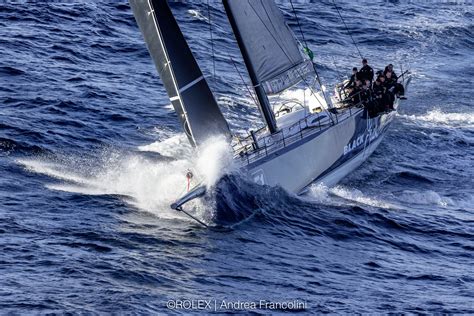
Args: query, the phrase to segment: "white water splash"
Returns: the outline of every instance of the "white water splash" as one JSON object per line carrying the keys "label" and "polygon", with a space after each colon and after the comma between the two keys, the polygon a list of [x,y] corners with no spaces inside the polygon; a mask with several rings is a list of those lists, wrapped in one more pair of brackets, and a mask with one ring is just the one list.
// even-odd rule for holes
{"label": "white water splash", "polygon": [[329,195],[329,188],[323,184],[319,183],[321,184],[315,184],[311,185],[308,192],[306,196],[310,198],[310,199],[320,203],[327,203],[331,202],[331,199]]}
{"label": "white water splash", "polygon": [[188,140],[185,134],[178,134],[169,138],[146,145],[140,146],[137,148],[141,151],[155,152],[167,157],[175,158],[180,159],[189,159],[193,154],[193,149]]}
{"label": "white water splash", "polygon": [[[446,209],[456,209],[460,208],[469,211],[474,211],[473,204],[474,196],[470,195],[464,200],[454,200],[431,190],[418,191],[412,190],[405,190],[395,195],[389,194],[378,198],[367,196],[359,190],[342,186],[338,186],[329,188],[322,184],[316,184],[311,186],[307,195],[311,200],[319,203],[338,206],[360,204],[381,208],[398,210],[410,208],[416,205],[428,205],[440,207]],[[385,199],[382,202],[381,198]]]}
{"label": "white water splash", "polygon": [[191,10],[187,10],[188,14],[189,14],[194,18],[198,19],[202,21],[209,22],[208,18],[206,17],[198,11],[197,10],[189,9]]}
{"label": "white water splash", "polygon": [[446,127],[463,127],[474,128],[474,113],[449,113],[443,112],[439,109],[434,109],[422,115],[402,115],[400,116],[416,123],[427,123],[445,126]]}
{"label": "white water splash", "polygon": [[187,180],[185,176],[188,170],[192,170],[195,176],[191,185],[196,185],[199,181],[204,183],[211,188],[224,173],[233,170],[232,159],[227,142],[222,138],[213,138],[206,144],[202,146],[199,154],[190,148],[179,150],[172,145],[180,146],[182,136],[176,137],[141,147],[140,150],[155,151],[165,156],[174,158],[166,161],[154,161],[139,154],[120,154],[113,152],[108,152],[104,154],[108,158],[99,166],[91,167],[92,164],[84,163],[78,164],[73,157],[60,161],[44,159],[23,159],[16,161],[28,170],[35,173],[46,175],[59,181],[59,183],[47,184],[48,189],[91,195],[119,195],[124,196],[125,201],[132,204],[139,209],[151,212],[161,217],[170,218],[181,217],[169,209],[169,205],[187,191]]}
{"label": "white water splash", "polygon": [[367,205],[387,209],[394,209],[397,208],[393,205],[384,201],[382,201],[374,197],[370,197],[365,195],[362,191],[355,189],[351,189],[340,186],[337,186],[331,189],[331,193],[332,193],[347,200],[355,201],[356,202]]}
{"label": "white water splash", "polygon": [[229,144],[224,137],[213,137],[201,146],[197,160],[194,164],[198,173],[203,180],[203,182],[207,187],[211,187],[225,174],[230,173],[236,170],[233,158],[233,151]]}
{"label": "white water splash", "polygon": [[[397,207],[394,205],[380,200],[376,198],[367,196],[361,191],[356,189],[352,189],[342,186],[337,186],[330,188],[322,184],[315,184],[310,187],[308,195],[311,199],[316,201],[320,203],[336,205],[346,205],[348,201],[351,203],[353,202],[370,206],[387,209],[394,209]],[[344,200],[338,199],[340,198]]]}
{"label": "white water splash", "polygon": [[428,205],[435,205],[445,207],[454,205],[454,201],[447,197],[443,197],[436,192],[431,190],[423,191],[423,192],[406,190],[402,192],[399,198],[403,201],[409,204]]}

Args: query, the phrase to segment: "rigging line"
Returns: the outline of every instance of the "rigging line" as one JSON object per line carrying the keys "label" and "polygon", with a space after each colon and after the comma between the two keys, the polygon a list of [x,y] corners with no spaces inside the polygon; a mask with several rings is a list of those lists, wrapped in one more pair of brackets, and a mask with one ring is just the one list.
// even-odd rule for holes
{"label": "rigging line", "polygon": [[[271,31],[267,25],[265,23],[262,18],[258,13],[255,8],[250,2],[250,7],[251,7],[255,14],[258,18],[267,31],[286,57],[289,61],[293,63],[293,61],[287,53],[283,47],[279,42],[275,36]],[[262,4],[262,7],[268,19],[270,24],[273,26],[273,24],[266,8]]]}
{"label": "rigging line", "polygon": [[[309,48],[303,32],[302,29],[298,16],[294,7],[293,2],[294,1],[290,0],[291,7],[294,15],[297,22],[298,27],[300,31],[305,48],[309,50]],[[316,69],[315,63],[313,61],[313,68],[316,74],[319,85],[322,87],[322,82]],[[323,93],[324,95],[324,90]]]}
{"label": "rigging line", "polygon": [[[302,29],[298,16],[294,7],[293,2],[294,1],[290,0],[291,7],[294,15],[297,22],[298,27],[301,34],[304,45],[307,50],[309,50],[309,48],[303,32]],[[317,70],[315,63],[311,59],[313,69],[316,75],[316,80],[317,80],[320,87],[321,87],[321,91],[325,100],[327,104],[327,106],[329,106],[328,99],[324,90],[322,87],[323,87],[322,81]],[[311,88],[304,78],[300,75],[301,79],[307,84],[310,91],[314,94]],[[332,113],[327,110],[326,111],[327,113],[331,119],[331,120],[334,124],[334,121],[332,117]]]}
{"label": "rigging line", "polygon": [[304,34],[302,30],[301,23],[300,25],[299,19],[296,13],[296,11],[294,7],[293,2],[294,1],[290,0],[290,3],[298,26],[304,43],[307,48],[308,46],[306,40],[304,36]]}
{"label": "rigging line", "polygon": [[[303,82],[307,85],[311,93],[315,98],[321,106],[321,107],[328,115],[328,116],[333,124],[335,124],[333,117],[333,113],[329,112],[329,110],[323,107],[325,106],[319,100],[316,95],[311,86],[307,83],[306,78],[303,78],[301,74],[300,73],[300,77],[301,77]],[[324,91],[318,78],[317,79],[318,83],[319,82],[321,89],[321,91],[325,100],[327,106],[329,106],[328,101],[326,98],[325,92]]]}
{"label": "rigging line", "polygon": [[363,57],[359,49],[357,44],[354,39],[350,31],[338,8],[335,2],[335,0],[332,1],[337,12],[340,18],[344,25],[346,30],[352,41],[358,52],[362,60],[363,58]]}
{"label": "rigging line", "polygon": [[339,80],[344,80],[344,76],[340,73],[337,66],[336,61],[333,55],[331,55],[333,63],[335,67],[336,72],[338,76],[341,79]]}
{"label": "rigging line", "polygon": [[227,53],[228,57],[231,61],[239,76],[243,84],[247,90],[247,91],[252,99],[256,106],[258,106],[258,103],[253,94],[252,94],[250,89],[245,81],[236,64],[234,60],[230,55],[227,51]]}
{"label": "rigging line", "polygon": [[212,62],[213,64],[213,79],[215,85],[216,70],[215,63],[214,45],[213,40],[212,24],[211,19],[210,4],[209,0],[207,0],[208,22],[209,20],[209,31],[211,43]]}
{"label": "rigging line", "polygon": [[[250,4],[251,7],[256,15],[259,19],[262,24],[270,35],[289,61],[292,62],[291,58],[289,57],[287,53],[283,48],[265,23],[252,5]],[[327,104],[329,107],[328,99],[325,92],[322,87],[322,83],[320,79],[320,77],[315,66],[315,63],[311,60],[313,68],[315,72],[317,79],[318,82],[321,88],[322,93]],[[303,82],[308,86],[308,87],[314,96],[315,94],[314,92],[307,82],[302,74],[298,71],[298,73]],[[331,119],[331,120],[334,124],[334,121],[332,117],[332,113],[325,109],[325,110]],[[268,17],[269,17],[268,13],[265,7],[263,7],[263,9]]]}

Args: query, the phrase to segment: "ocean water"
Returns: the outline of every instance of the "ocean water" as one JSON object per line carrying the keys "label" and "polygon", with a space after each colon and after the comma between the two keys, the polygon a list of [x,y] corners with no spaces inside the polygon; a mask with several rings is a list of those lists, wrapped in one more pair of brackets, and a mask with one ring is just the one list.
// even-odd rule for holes
{"label": "ocean water", "polygon": [[[474,9],[471,1],[336,1],[362,53],[376,69],[393,62],[398,73],[410,67],[414,75],[405,103],[381,145],[366,163],[334,188],[314,185],[306,196],[298,198],[278,188],[261,187],[228,175],[215,187],[216,180],[234,168],[224,146],[217,140],[196,155],[188,144],[155,70],[128,4],[123,2],[1,2],[0,6],[0,313],[19,313],[204,313],[214,311],[206,308],[170,309],[170,302],[210,300],[224,313],[233,309],[219,307],[221,302],[304,302],[301,313],[474,313],[474,216],[473,177],[474,113],[472,93],[474,34]],[[220,1],[185,1],[170,4],[235,134],[262,124],[257,111],[238,73],[229,61],[231,56],[244,75],[245,71]],[[330,87],[361,61],[331,1],[295,1],[295,8],[325,84]],[[190,167],[208,183],[214,197],[194,206],[196,216],[212,225],[218,218],[231,222],[243,214],[250,219],[228,231],[206,229],[167,206],[186,189],[185,172]],[[278,2],[295,33],[301,39],[289,2]],[[240,311],[270,314],[285,311],[284,307]],[[211,14],[214,60],[210,42],[208,8]]]}

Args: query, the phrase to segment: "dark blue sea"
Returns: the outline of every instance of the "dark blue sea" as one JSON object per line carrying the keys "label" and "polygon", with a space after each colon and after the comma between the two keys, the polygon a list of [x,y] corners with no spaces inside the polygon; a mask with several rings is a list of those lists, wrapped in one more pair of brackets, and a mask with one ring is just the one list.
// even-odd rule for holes
{"label": "dark blue sea", "polygon": [[[303,314],[404,313],[474,313],[474,107],[473,97],[474,9],[471,1],[336,1],[358,48],[376,70],[392,62],[398,74],[409,68],[414,76],[405,102],[381,145],[365,164],[335,187],[313,186],[308,194],[299,198],[280,189],[258,186],[230,176],[214,187],[214,197],[194,206],[193,214],[213,225],[215,217],[231,221],[239,214],[254,214],[246,221],[227,231],[207,229],[168,207],[186,188],[185,171],[190,168],[217,179],[228,162],[215,147],[196,155],[186,140],[147,50],[128,3],[84,1],[45,2],[37,1],[0,2],[0,314],[89,313],[145,314],[202,313],[227,313],[236,309],[220,307],[222,302],[304,302],[305,307],[293,309]],[[211,1],[208,13],[207,1],[171,2],[171,7],[234,133],[262,125],[259,113],[231,61],[232,57],[248,83],[245,69],[220,1]],[[312,49],[324,84],[331,87],[360,63],[360,57],[331,1],[293,1],[306,39]],[[299,40],[301,36],[289,2],[278,2]],[[288,311],[283,307],[241,308],[240,313],[271,314]],[[213,309],[200,307],[173,309],[172,303],[211,301]],[[209,12],[211,19],[213,42],[210,38]]]}

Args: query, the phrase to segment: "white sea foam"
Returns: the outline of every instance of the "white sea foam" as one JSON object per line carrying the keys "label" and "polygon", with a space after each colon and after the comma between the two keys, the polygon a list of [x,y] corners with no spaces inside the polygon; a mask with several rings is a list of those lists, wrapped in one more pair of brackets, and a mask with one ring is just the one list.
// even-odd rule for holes
{"label": "white sea foam", "polygon": [[186,149],[187,155],[182,155],[180,151],[173,148],[172,144],[181,145],[180,136],[167,139],[160,143],[154,143],[144,147],[149,150],[153,150],[168,156],[175,155],[174,159],[166,161],[153,161],[140,155],[134,154],[121,155],[116,153],[110,152],[103,154],[108,158],[99,166],[92,167],[87,163],[78,164],[72,156],[69,160],[56,161],[45,159],[27,159],[17,160],[22,165],[29,171],[49,176],[60,181],[46,186],[51,189],[90,195],[121,195],[129,203],[142,210],[148,211],[165,218],[176,217],[176,213],[169,210],[169,205],[187,190],[187,180],[185,176],[188,169],[194,171],[193,185],[201,181],[209,187],[213,186],[222,175],[232,169],[232,156],[224,139],[220,138],[211,139],[209,143],[204,145],[196,155],[192,155],[193,149]]}
{"label": "white sea foam", "polygon": [[448,127],[474,127],[474,112],[468,113],[448,113],[444,112],[439,109],[433,109],[425,114],[419,115],[402,115],[400,116],[416,123],[427,123],[445,126]]}
{"label": "white sea foam", "polygon": [[308,196],[312,199],[320,203],[335,205],[344,205],[348,203],[364,204],[370,206],[388,209],[394,209],[397,207],[392,204],[373,197],[366,196],[363,192],[357,189],[344,187],[345,186],[337,186],[330,188],[322,184],[316,184],[311,186]]}
{"label": "white sea foam", "polygon": [[399,198],[403,201],[409,204],[435,205],[445,207],[454,205],[454,201],[447,197],[442,196],[436,192],[431,190],[421,191],[416,191],[406,190],[402,192]]}
{"label": "white sea foam", "polygon": [[49,189],[91,195],[105,195],[109,194],[127,196],[126,201],[143,210],[154,212],[158,211],[160,216],[171,217],[171,212],[162,212],[163,209],[167,210],[172,200],[185,190],[186,181],[184,175],[190,165],[187,160],[179,160],[167,162],[152,162],[139,156],[129,156],[116,159],[110,159],[96,170],[89,170],[87,165],[70,166],[55,162],[36,160],[22,160],[18,162],[23,165],[29,170],[33,172],[46,175],[65,182],[46,185]]}
{"label": "white sea foam", "polygon": [[307,196],[316,201],[320,203],[324,203],[329,202],[331,201],[329,195],[329,188],[323,184],[313,184],[314,185],[311,185],[308,194],[307,192]]}
{"label": "white sea foam", "polygon": [[471,196],[464,200],[454,200],[431,190],[418,191],[412,190],[405,190],[395,196],[391,195],[379,197],[368,196],[358,189],[344,187],[340,185],[332,188],[328,188],[322,184],[316,184],[311,186],[307,196],[312,200],[322,204],[334,205],[338,206],[345,205],[360,204],[387,209],[403,209],[411,205],[428,205],[451,209],[456,208],[461,208],[470,211],[474,210],[472,204],[474,197]]}
{"label": "white sea foam", "polygon": [[208,18],[203,15],[197,10],[195,10],[191,9],[187,11],[191,16],[198,19],[202,21],[208,22],[209,21]]}
{"label": "white sea foam", "polygon": [[374,197],[367,196],[361,191],[357,189],[352,189],[341,186],[337,186],[331,189],[331,193],[348,200],[354,201],[363,204],[376,207],[388,209],[393,209],[397,207],[385,201],[381,201],[381,200]]}

